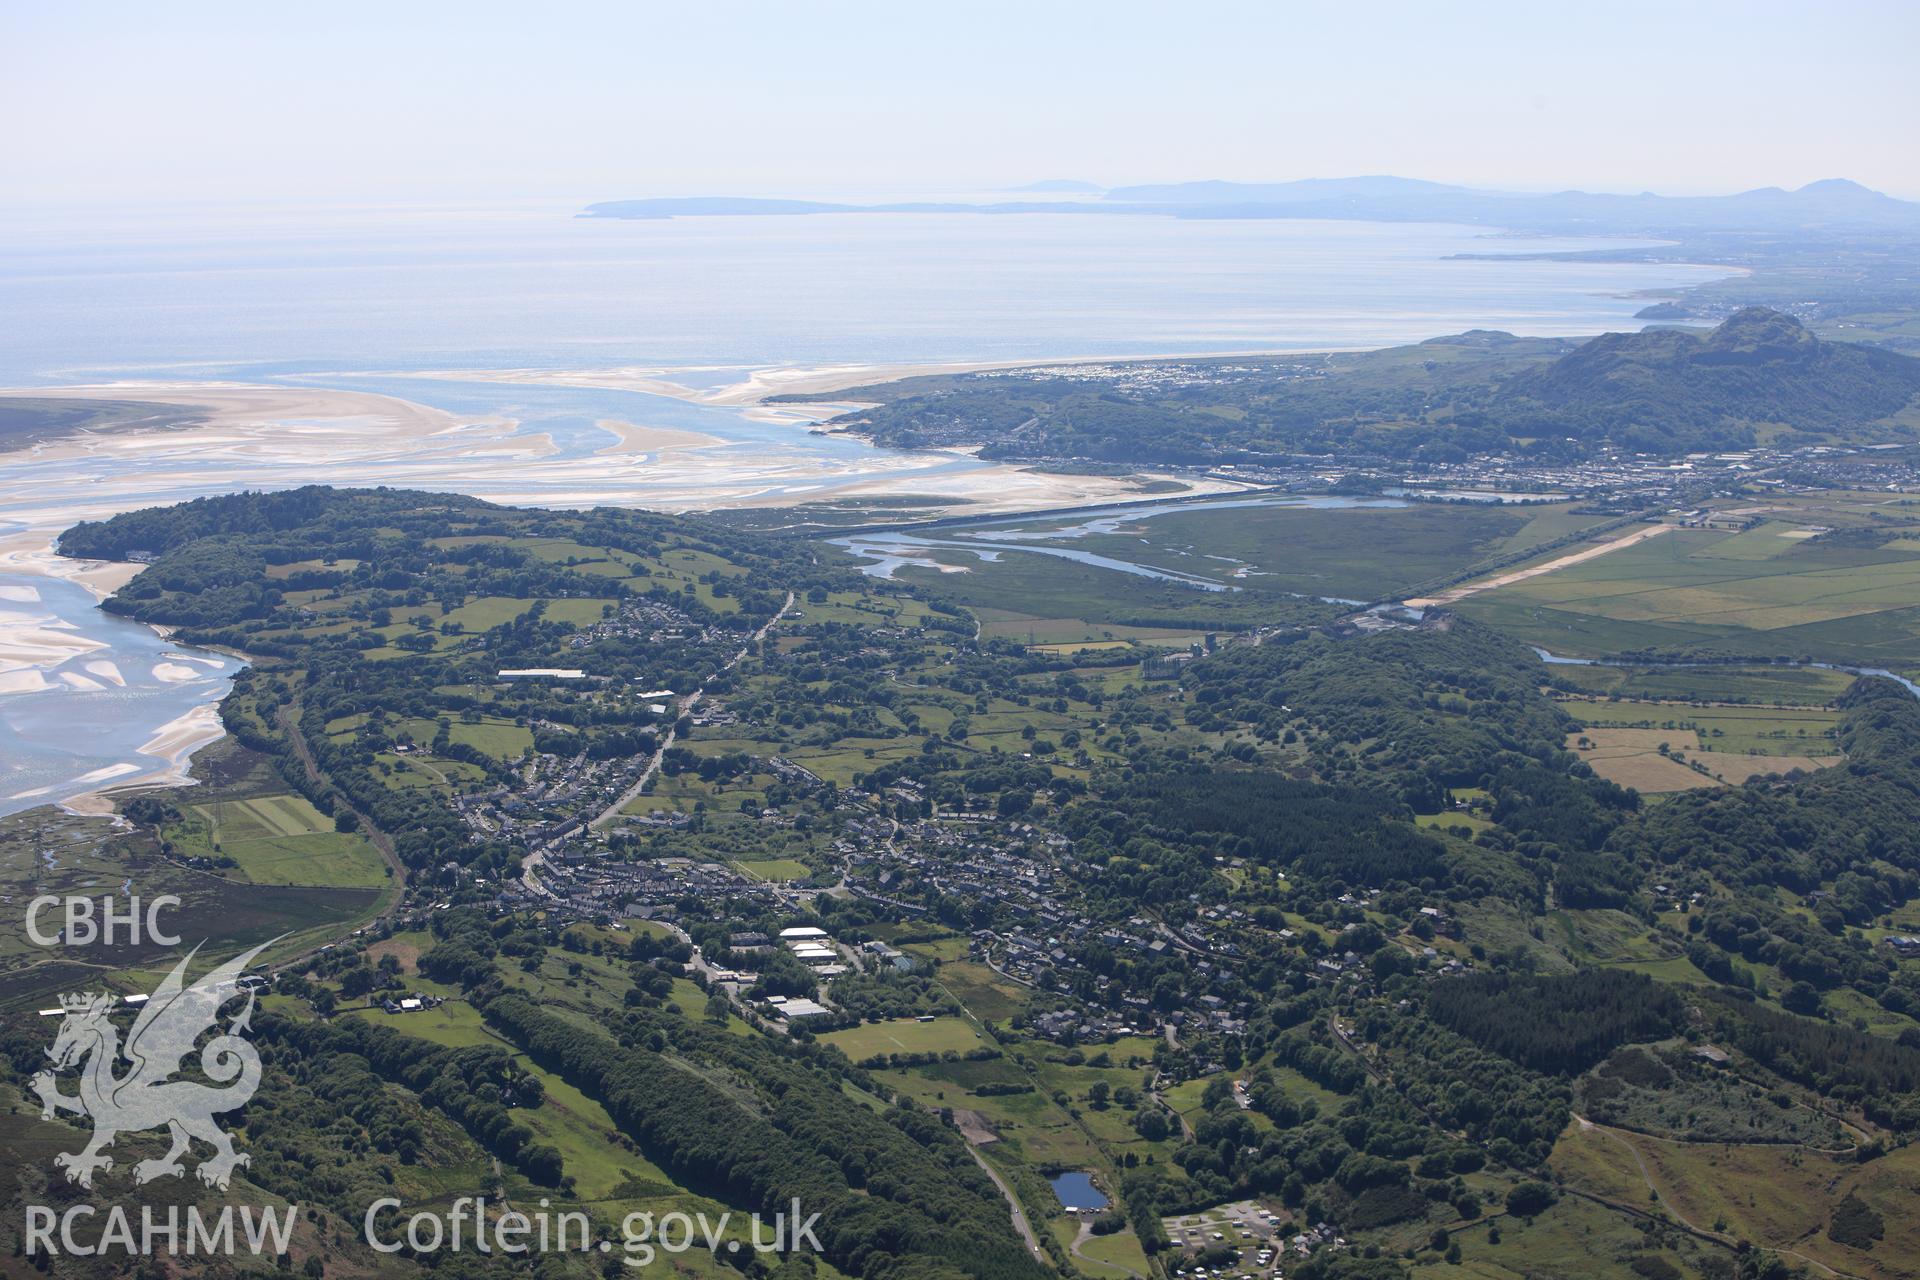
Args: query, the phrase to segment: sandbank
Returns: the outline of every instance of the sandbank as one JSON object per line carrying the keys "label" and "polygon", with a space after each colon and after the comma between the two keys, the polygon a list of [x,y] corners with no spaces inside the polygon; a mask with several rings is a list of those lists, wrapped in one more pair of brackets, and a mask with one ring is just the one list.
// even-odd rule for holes
{"label": "sandbank", "polygon": [[162,726],[140,749],[140,754],[165,760],[165,767],[142,773],[137,766],[126,762],[92,772],[77,781],[86,784],[110,783],[61,800],[60,808],[80,816],[107,816],[114,812],[113,794],[129,790],[192,785],[188,769],[192,753],[224,735],[217,705],[208,703],[196,707]]}

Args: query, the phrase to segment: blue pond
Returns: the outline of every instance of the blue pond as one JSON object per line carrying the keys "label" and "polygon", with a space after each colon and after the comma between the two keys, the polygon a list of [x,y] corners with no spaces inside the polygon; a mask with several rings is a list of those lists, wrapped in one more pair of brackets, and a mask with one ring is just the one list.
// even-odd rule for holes
{"label": "blue pond", "polygon": [[1081,1171],[1067,1171],[1050,1178],[1052,1188],[1063,1206],[1070,1210],[1099,1210],[1108,1207],[1109,1199],[1093,1183],[1089,1175]]}

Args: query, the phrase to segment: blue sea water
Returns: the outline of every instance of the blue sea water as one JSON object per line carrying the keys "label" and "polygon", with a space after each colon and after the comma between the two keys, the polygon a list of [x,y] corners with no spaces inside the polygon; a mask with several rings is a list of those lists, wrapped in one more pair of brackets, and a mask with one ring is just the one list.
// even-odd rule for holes
{"label": "blue sea water", "polygon": [[163,770],[169,761],[141,750],[162,726],[223,695],[244,663],[233,657],[177,646],[148,627],[99,611],[92,594],[78,584],[38,575],[0,572],[0,614],[27,619],[60,634],[82,635],[100,646],[42,669],[45,691],[0,695],[0,815],[65,798],[94,787]]}
{"label": "blue sea water", "polygon": [[1711,280],[1725,269],[1593,262],[1460,260],[1457,254],[1594,248],[1594,241],[1498,238],[1485,228],[1405,224],[1034,215],[841,215],[616,221],[576,218],[570,206],[0,213],[0,386],[167,369],[183,377],[353,370],[571,368],[633,363],[706,368],[708,381],[742,365],[1041,359],[1063,356],[1382,345],[1475,327],[1569,335],[1636,325],[1637,292]]}

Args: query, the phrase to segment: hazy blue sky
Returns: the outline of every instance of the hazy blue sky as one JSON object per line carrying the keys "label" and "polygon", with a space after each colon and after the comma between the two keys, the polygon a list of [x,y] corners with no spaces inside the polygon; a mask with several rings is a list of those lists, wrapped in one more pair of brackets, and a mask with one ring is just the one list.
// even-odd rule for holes
{"label": "hazy blue sky", "polygon": [[1920,199],[1920,3],[1910,0],[1605,3],[1137,3],[1129,2],[587,3],[487,2],[141,3],[9,4],[0,9],[0,178],[15,197],[594,198],[672,194],[998,187],[1054,175],[1118,182],[1213,177],[1254,181],[1383,172],[1512,188],[1714,192],[1840,176]]}

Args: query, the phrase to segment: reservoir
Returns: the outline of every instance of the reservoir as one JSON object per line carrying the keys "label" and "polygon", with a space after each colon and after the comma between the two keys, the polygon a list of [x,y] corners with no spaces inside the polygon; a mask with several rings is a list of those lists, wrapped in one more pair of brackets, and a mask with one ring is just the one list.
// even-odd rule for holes
{"label": "reservoir", "polygon": [[1060,1173],[1050,1178],[1050,1185],[1063,1206],[1070,1211],[1079,1210],[1104,1210],[1111,1201],[1093,1183],[1090,1175],[1083,1171],[1074,1170]]}

